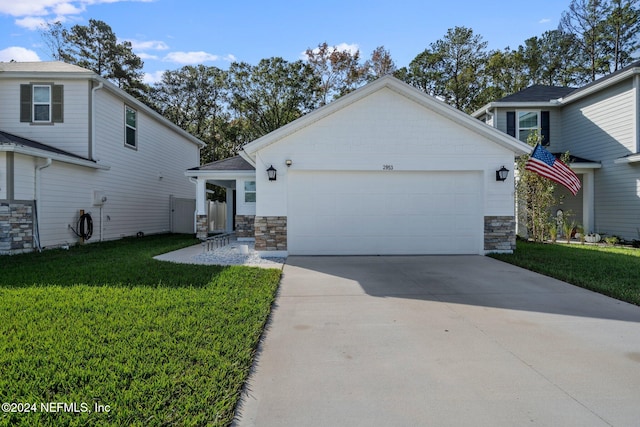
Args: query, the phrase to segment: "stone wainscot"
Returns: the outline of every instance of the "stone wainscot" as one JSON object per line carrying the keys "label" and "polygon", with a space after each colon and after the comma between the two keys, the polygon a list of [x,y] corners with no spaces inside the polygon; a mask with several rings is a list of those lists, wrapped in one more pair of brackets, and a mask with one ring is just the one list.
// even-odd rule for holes
{"label": "stone wainscot", "polygon": [[515,218],[512,216],[484,216],[484,250],[488,252],[511,252],[515,250],[516,246],[515,223]]}
{"label": "stone wainscot", "polygon": [[34,210],[32,201],[5,201],[0,203],[0,255],[8,255],[30,252],[34,250]]}

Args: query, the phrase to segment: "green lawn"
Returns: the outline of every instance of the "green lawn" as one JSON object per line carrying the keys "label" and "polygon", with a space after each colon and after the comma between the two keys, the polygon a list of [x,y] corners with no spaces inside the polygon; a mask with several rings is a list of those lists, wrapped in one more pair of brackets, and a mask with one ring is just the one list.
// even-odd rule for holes
{"label": "green lawn", "polygon": [[[280,277],[280,270],[254,268],[181,265],[152,260],[152,256],[198,242],[187,236],[165,235],[88,245],[62,250],[0,258],[0,403],[36,404],[27,408],[33,413],[0,412],[0,426],[67,425],[159,426],[164,425],[229,425],[243,383],[248,374],[258,341],[271,308]],[[95,404],[103,405],[102,412],[93,412]]]}
{"label": "green lawn", "polygon": [[518,241],[516,251],[512,254],[493,254],[492,257],[577,285],[636,305],[640,305],[640,250],[636,249],[617,246],[599,246],[572,244],[548,244]]}

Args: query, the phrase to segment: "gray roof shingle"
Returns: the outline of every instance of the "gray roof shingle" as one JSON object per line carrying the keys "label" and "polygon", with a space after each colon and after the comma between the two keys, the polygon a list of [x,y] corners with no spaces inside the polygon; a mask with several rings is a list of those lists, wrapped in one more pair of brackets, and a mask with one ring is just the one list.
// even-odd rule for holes
{"label": "gray roof shingle", "polygon": [[92,71],[78,66],[59,61],[42,61],[38,62],[0,62],[0,72],[47,73],[52,72],[61,73],[59,72],[74,73],[94,74]]}
{"label": "gray roof shingle", "polygon": [[0,131],[0,145],[14,145],[27,147],[41,150],[53,153],[90,161],[89,159],[85,158],[69,152],[53,147],[28,139],[21,137],[2,131]]}
{"label": "gray roof shingle", "polygon": [[576,88],[568,87],[538,85],[534,85],[496,101],[498,102],[548,102],[555,99],[561,98],[576,90]]}
{"label": "gray roof shingle", "polygon": [[217,171],[253,171],[256,169],[240,156],[235,156],[230,158],[218,160],[198,167],[189,169],[190,170]]}

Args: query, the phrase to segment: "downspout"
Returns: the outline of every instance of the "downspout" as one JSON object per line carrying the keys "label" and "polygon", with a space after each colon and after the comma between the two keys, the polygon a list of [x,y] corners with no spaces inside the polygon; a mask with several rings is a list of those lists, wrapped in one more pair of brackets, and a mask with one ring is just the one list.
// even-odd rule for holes
{"label": "downspout", "polygon": [[41,165],[35,167],[35,184],[34,193],[36,199],[34,207],[35,225],[35,236],[38,251],[42,251],[40,240],[40,223],[41,201],[41,171],[48,167],[52,164],[52,158],[47,158],[45,164]]}
{"label": "downspout", "polygon": [[640,153],[640,125],[638,124],[638,120],[640,112],[640,75],[636,74],[634,77],[633,83],[635,99],[635,111],[634,118],[633,122],[635,129],[634,135],[636,144],[636,153]]}
{"label": "downspout", "polygon": [[96,92],[103,88],[104,84],[101,80],[98,85],[91,90],[91,133],[90,137],[89,158],[93,160],[97,161],[96,152],[96,146],[95,139],[96,131],[95,120],[96,110],[95,106]]}

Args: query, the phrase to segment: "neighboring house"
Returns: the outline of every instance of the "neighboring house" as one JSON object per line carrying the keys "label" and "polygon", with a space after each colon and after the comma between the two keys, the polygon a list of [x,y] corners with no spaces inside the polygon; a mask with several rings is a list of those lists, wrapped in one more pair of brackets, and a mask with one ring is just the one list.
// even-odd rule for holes
{"label": "neighboring house", "polygon": [[[496,172],[504,166],[513,170],[514,156],[530,152],[530,147],[499,131],[388,75],[379,79],[245,146],[240,156],[189,169],[185,174],[197,181],[198,236],[206,237],[207,225],[205,202],[207,182],[226,188],[230,219],[235,209],[235,230],[239,238],[255,238],[255,249],[272,254],[352,255],[371,254],[480,254],[497,251],[511,252],[515,246],[514,194],[513,172],[509,173],[505,181],[497,181]],[[268,174],[275,169],[275,179],[270,180]],[[227,230],[233,230],[233,221],[228,221]]]}
{"label": "neighboring house", "polygon": [[160,233],[177,229],[179,220],[187,223],[184,231],[193,232],[193,206],[182,218],[170,212],[172,198],[175,211],[185,199],[193,199],[194,184],[184,177],[184,169],[199,163],[199,150],[204,144],[109,82],[89,70],[60,62],[36,62],[32,63],[0,63],[0,208],[0,254],[10,254],[30,251],[36,248],[73,244],[79,240],[73,231],[80,225],[90,228],[87,216],[79,223],[80,211],[91,215],[93,235],[89,241],[109,240],[144,233]]}
{"label": "neighboring house", "polygon": [[[562,196],[560,205],[554,207],[552,214],[559,210],[573,212],[578,223],[583,225],[586,233],[593,232],[610,235],[616,235],[628,240],[640,238],[640,62],[637,62],[581,88],[534,86],[486,105],[475,112],[473,116],[506,133],[525,140],[531,130],[539,129],[546,149],[558,155],[568,151],[571,155],[570,166],[582,180],[582,188],[575,197],[563,187],[558,186],[558,195]],[[524,226],[519,232],[525,234]]]}

